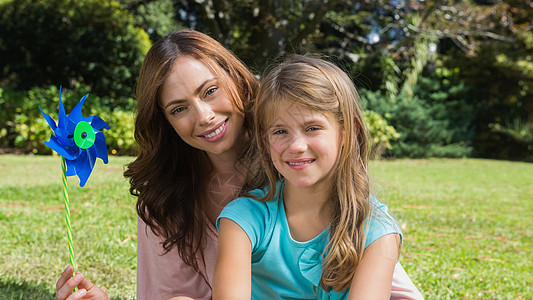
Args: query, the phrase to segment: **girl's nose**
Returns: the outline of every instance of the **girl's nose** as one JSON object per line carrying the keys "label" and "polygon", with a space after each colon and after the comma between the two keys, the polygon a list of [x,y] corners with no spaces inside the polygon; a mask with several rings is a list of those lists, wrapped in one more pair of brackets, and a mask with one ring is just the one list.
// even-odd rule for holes
{"label": "girl's nose", "polygon": [[288,148],[288,151],[291,153],[302,153],[306,151],[307,149],[307,144],[304,138],[300,136],[295,136],[292,140]]}
{"label": "girl's nose", "polygon": [[197,109],[197,121],[199,125],[209,125],[215,117],[215,114],[211,106],[207,103],[201,102],[201,100],[198,104]]}

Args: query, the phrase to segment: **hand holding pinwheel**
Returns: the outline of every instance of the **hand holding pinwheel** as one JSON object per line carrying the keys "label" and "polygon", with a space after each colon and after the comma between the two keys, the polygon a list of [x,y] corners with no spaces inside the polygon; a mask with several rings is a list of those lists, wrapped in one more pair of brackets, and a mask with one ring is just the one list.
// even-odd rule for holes
{"label": "hand holding pinwheel", "polygon": [[99,116],[93,116],[84,118],[81,111],[84,102],[88,96],[88,94],[81,98],[79,102],[67,117],[61,98],[61,88],[60,86],[59,99],[59,113],[57,126],[53,119],[42,111],[40,107],[42,113],[54,133],[48,142],[44,142],[47,146],[62,156],[62,169],[63,191],[66,217],[66,221],[69,246],[70,262],[76,271],[76,266],[73,253],[72,236],[70,221],[70,214],[68,193],[66,176],[70,176],[77,175],[80,180],[80,188],[85,185],[93,169],[97,157],[101,158],[106,165],[108,162],[108,157],[105,137],[101,130],[111,128]]}

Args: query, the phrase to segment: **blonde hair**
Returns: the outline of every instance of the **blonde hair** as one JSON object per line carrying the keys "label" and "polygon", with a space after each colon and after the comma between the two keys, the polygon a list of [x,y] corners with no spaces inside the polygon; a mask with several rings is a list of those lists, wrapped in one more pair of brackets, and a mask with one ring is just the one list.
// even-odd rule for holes
{"label": "blonde hair", "polygon": [[365,222],[370,215],[369,180],[367,172],[368,156],[368,136],[356,89],[349,76],[333,63],[317,58],[306,56],[294,55],[272,70],[263,80],[259,90],[254,110],[255,120],[255,137],[258,145],[261,162],[268,177],[270,189],[262,201],[271,200],[276,193],[276,183],[281,177],[270,159],[268,143],[264,133],[280,107],[284,104],[296,103],[317,112],[332,114],[338,123],[343,137],[343,144],[338,155],[333,186],[329,201],[333,214],[330,227],[330,240],[324,252],[323,269],[320,285],[326,290],[330,287],[339,292],[348,288],[364,250]]}

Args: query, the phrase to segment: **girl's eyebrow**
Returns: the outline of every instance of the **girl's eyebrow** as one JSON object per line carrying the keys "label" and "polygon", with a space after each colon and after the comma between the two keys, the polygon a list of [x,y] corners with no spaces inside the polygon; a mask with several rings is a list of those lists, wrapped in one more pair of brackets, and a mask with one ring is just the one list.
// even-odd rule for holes
{"label": "girl's eyebrow", "polygon": [[[213,78],[215,77],[207,79],[203,82],[195,89],[194,94],[198,94],[206,85],[212,82],[217,80],[217,78]],[[177,100],[173,100],[166,104],[164,108],[165,109],[172,105],[182,103],[186,101],[185,99],[175,99]]]}
{"label": "girl's eyebrow", "polygon": [[[303,116],[302,119],[303,122],[301,124],[304,126],[308,126],[314,124],[324,125],[326,122],[322,118],[318,117],[313,117],[306,119],[305,120]],[[267,127],[269,129],[279,128],[282,127],[286,127],[287,125],[286,123],[282,123],[278,122],[279,123],[275,123]],[[297,118],[297,116],[294,117]]]}

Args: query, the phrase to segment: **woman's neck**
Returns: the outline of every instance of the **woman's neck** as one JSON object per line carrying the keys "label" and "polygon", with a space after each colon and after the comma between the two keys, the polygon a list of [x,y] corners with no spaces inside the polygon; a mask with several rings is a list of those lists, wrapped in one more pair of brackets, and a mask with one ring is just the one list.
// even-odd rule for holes
{"label": "woman's neck", "polygon": [[212,171],[207,180],[206,189],[204,195],[204,200],[206,204],[206,209],[205,213],[212,224],[215,224],[216,219],[224,207],[230,202],[237,197],[244,183],[246,168],[242,163],[238,162],[238,157],[236,153],[227,153],[217,155],[208,153],[209,158],[212,166]]}

